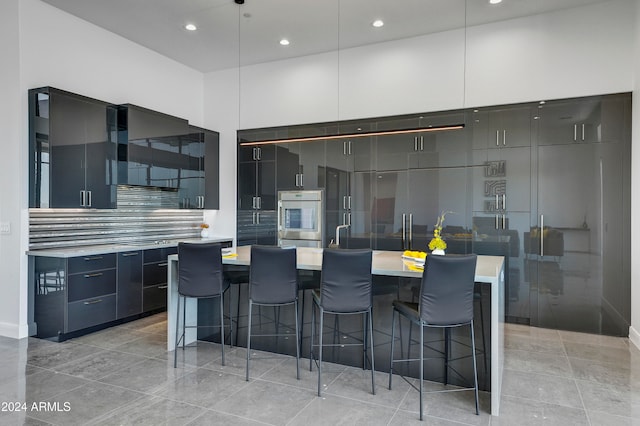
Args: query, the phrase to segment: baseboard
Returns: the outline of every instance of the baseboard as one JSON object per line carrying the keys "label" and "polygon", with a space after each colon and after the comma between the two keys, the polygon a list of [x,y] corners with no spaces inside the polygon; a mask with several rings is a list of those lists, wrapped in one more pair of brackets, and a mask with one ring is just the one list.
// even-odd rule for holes
{"label": "baseboard", "polygon": [[633,326],[629,326],[629,339],[639,350],[640,348],[640,334]]}
{"label": "baseboard", "polygon": [[27,324],[22,325],[4,322],[0,322],[0,336],[2,336],[17,339],[28,337],[29,329]]}

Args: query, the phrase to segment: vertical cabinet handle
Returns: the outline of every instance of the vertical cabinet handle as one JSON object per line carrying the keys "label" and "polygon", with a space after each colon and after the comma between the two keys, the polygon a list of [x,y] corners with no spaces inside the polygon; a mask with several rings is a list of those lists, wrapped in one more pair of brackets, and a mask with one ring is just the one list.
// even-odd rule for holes
{"label": "vertical cabinet handle", "polygon": [[299,187],[299,174],[296,173],[295,176],[295,187]]}
{"label": "vertical cabinet handle", "polygon": [[351,155],[352,153],[352,141],[348,141],[348,155]]}
{"label": "vertical cabinet handle", "polygon": [[258,156],[257,160],[261,160],[262,156],[261,158],[261,148],[259,147],[257,147],[257,152]]}
{"label": "vertical cabinet handle", "polygon": [[257,208],[260,209],[261,209],[261,198],[259,195],[257,198]]}
{"label": "vertical cabinet handle", "polygon": [[499,216],[497,213],[495,216],[495,229],[498,230],[499,228]]}
{"label": "vertical cabinet handle", "polygon": [[506,215],[504,214],[502,214],[502,228],[503,230],[506,229]]}
{"label": "vertical cabinet handle", "polygon": [[256,212],[256,224],[260,224],[260,212]]}
{"label": "vertical cabinet handle", "polygon": [[350,211],[351,209],[351,198],[352,198],[350,194],[347,198],[348,201],[347,206]]}
{"label": "vertical cabinet handle", "polygon": [[413,218],[413,214],[409,214],[408,233],[409,231],[408,242],[408,247],[411,251],[412,247],[412,234]]}
{"label": "vertical cabinet handle", "polygon": [[80,192],[80,205],[84,207],[86,204],[86,191],[82,190]]}
{"label": "vertical cabinet handle", "polygon": [[347,208],[347,204],[346,199],[347,201],[347,196],[343,196],[343,209],[346,210]]}
{"label": "vertical cabinet handle", "polygon": [[424,138],[421,134],[420,139],[420,151],[423,151],[424,149]]}
{"label": "vertical cabinet handle", "polygon": [[495,208],[496,210],[500,210],[499,200],[499,196],[496,192],[495,197]]}
{"label": "vertical cabinet handle", "polygon": [[343,155],[347,156],[347,145],[348,141],[344,141],[343,144]]}
{"label": "vertical cabinet handle", "polygon": [[256,211],[252,212],[252,225],[255,225],[256,223],[256,212],[254,212]]}
{"label": "vertical cabinet handle", "polygon": [[347,212],[343,213],[343,220],[342,225],[346,225],[348,224],[347,219],[347,213],[345,213]]}
{"label": "vertical cabinet handle", "polygon": [[540,215],[540,255],[543,256],[544,256],[544,241],[543,243],[544,237],[544,215]]}
{"label": "vertical cabinet handle", "polygon": [[90,208],[92,205],[92,191],[87,191],[88,197],[88,201],[87,203]]}
{"label": "vertical cabinet handle", "polygon": [[300,175],[299,173],[299,182],[300,182],[299,186],[302,187],[304,186],[303,177],[305,176],[301,173]]}
{"label": "vertical cabinet handle", "polygon": [[348,225],[351,225],[352,221],[351,220],[351,212],[349,212],[347,218],[348,216]]}
{"label": "vertical cabinet handle", "polygon": [[582,141],[585,141],[585,125],[586,124],[582,123]]}
{"label": "vertical cabinet handle", "polygon": [[403,249],[408,249],[407,245],[406,244],[406,214],[403,213],[402,216],[402,245]]}
{"label": "vertical cabinet handle", "polygon": [[256,197],[254,197],[256,196],[252,197],[252,209],[256,209]]}
{"label": "vertical cabinet handle", "polygon": [[506,193],[503,193],[502,196],[502,209],[505,210],[506,210]]}
{"label": "vertical cabinet handle", "polygon": [[577,141],[577,124],[574,124],[574,131],[573,140],[576,141]]}
{"label": "vertical cabinet handle", "polygon": [[496,130],[496,146],[499,146],[499,130]]}
{"label": "vertical cabinet handle", "polygon": [[418,151],[418,137],[416,136],[414,136],[414,151]]}
{"label": "vertical cabinet handle", "polygon": [[503,146],[506,146],[506,130],[507,129],[503,130]]}

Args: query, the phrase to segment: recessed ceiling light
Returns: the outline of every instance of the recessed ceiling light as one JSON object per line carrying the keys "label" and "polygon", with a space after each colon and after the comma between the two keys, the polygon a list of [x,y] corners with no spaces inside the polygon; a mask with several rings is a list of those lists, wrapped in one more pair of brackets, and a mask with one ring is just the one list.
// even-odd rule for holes
{"label": "recessed ceiling light", "polygon": [[196,25],[190,23],[185,25],[185,29],[189,31],[193,31],[197,30],[197,29]]}
{"label": "recessed ceiling light", "polygon": [[372,22],[372,26],[378,28],[384,26],[384,22],[382,20],[378,19]]}
{"label": "recessed ceiling light", "polygon": [[286,46],[290,44],[289,40],[287,39],[282,39],[279,41],[280,45]]}
{"label": "recessed ceiling light", "polygon": [[489,3],[492,4],[498,4],[502,2],[502,0],[489,0]]}

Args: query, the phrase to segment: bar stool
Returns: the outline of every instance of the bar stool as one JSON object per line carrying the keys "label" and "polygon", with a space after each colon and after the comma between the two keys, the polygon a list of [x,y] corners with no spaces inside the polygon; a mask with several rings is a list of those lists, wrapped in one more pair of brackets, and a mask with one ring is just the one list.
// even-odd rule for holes
{"label": "bar stool", "polygon": [[[178,300],[176,316],[176,339],[174,357],[174,369],[177,365],[177,350],[181,340],[183,344],[183,351],[185,347],[184,342],[186,328],[216,327],[220,328],[222,355],[222,365],[225,365],[224,300],[224,295],[231,285],[223,278],[221,245],[217,243],[178,243],[178,250]],[[204,298],[219,298],[220,325],[210,325],[204,326],[194,325],[186,326],[186,297],[199,299]],[[183,302],[182,332],[179,336],[180,312],[180,298]],[[232,341],[233,331],[233,324],[229,316],[230,341]]]}
{"label": "bar stool", "polygon": [[[392,386],[393,368],[394,363],[399,362],[418,361],[420,365],[419,370],[420,420],[423,420],[423,388],[424,366],[424,327],[443,328],[445,331],[445,384],[447,384],[446,375],[449,369],[448,348],[450,341],[449,332],[451,328],[469,325],[470,329],[471,345],[471,355],[473,363],[474,386],[465,389],[475,391],[476,414],[479,414],[478,387],[475,342],[473,319],[474,281],[477,257],[475,254],[465,256],[427,256],[421,283],[419,303],[393,301],[392,332],[389,377],[389,390]],[[401,315],[420,327],[420,357],[416,359],[394,359],[394,340],[396,313]]]}
{"label": "bar stool", "polygon": [[[296,363],[297,379],[299,379],[299,357],[300,353],[298,341],[299,335],[298,310],[297,253],[295,247],[289,248],[283,248],[272,246],[251,246],[251,264],[249,280],[249,294],[248,317],[246,363],[246,380],[249,381],[251,340],[252,334],[252,311],[253,305],[278,307],[293,304],[295,311]],[[276,315],[276,333],[254,335],[254,337],[279,336],[290,336],[287,334],[279,334],[277,326],[280,315]]]}
{"label": "bar stool", "polygon": [[[372,393],[375,394],[375,386],[374,375],[375,371],[372,315],[372,276],[371,272],[372,250],[324,249],[323,254],[320,290],[313,290],[312,319],[310,346],[310,372],[312,368],[312,364],[315,359],[313,351],[314,346],[318,346],[318,396],[321,396],[322,361],[323,347],[327,346],[338,347],[357,345],[363,345],[363,368],[364,370],[368,359],[371,367]],[[364,315],[363,328],[363,342],[350,344],[323,344],[323,337],[324,317],[325,313],[337,315],[347,315],[360,314]],[[316,306],[320,315],[319,321],[318,344],[314,344]],[[370,344],[370,355],[367,359],[367,336]]]}

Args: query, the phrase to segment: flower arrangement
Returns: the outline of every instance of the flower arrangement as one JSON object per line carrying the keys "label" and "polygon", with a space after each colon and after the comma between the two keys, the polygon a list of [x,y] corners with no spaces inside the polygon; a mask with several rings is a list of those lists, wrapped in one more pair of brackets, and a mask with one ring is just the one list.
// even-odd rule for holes
{"label": "flower arrangement", "polygon": [[437,220],[433,233],[434,237],[430,241],[428,246],[430,250],[434,251],[435,250],[446,250],[447,246],[446,242],[441,238],[441,234],[443,225],[447,213],[454,213],[450,211],[443,211]]}
{"label": "flower arrangement", "polygon": [[210,226],[206,223],[201,223],[200,226],[201,229],[208,229],[209,227]]}

